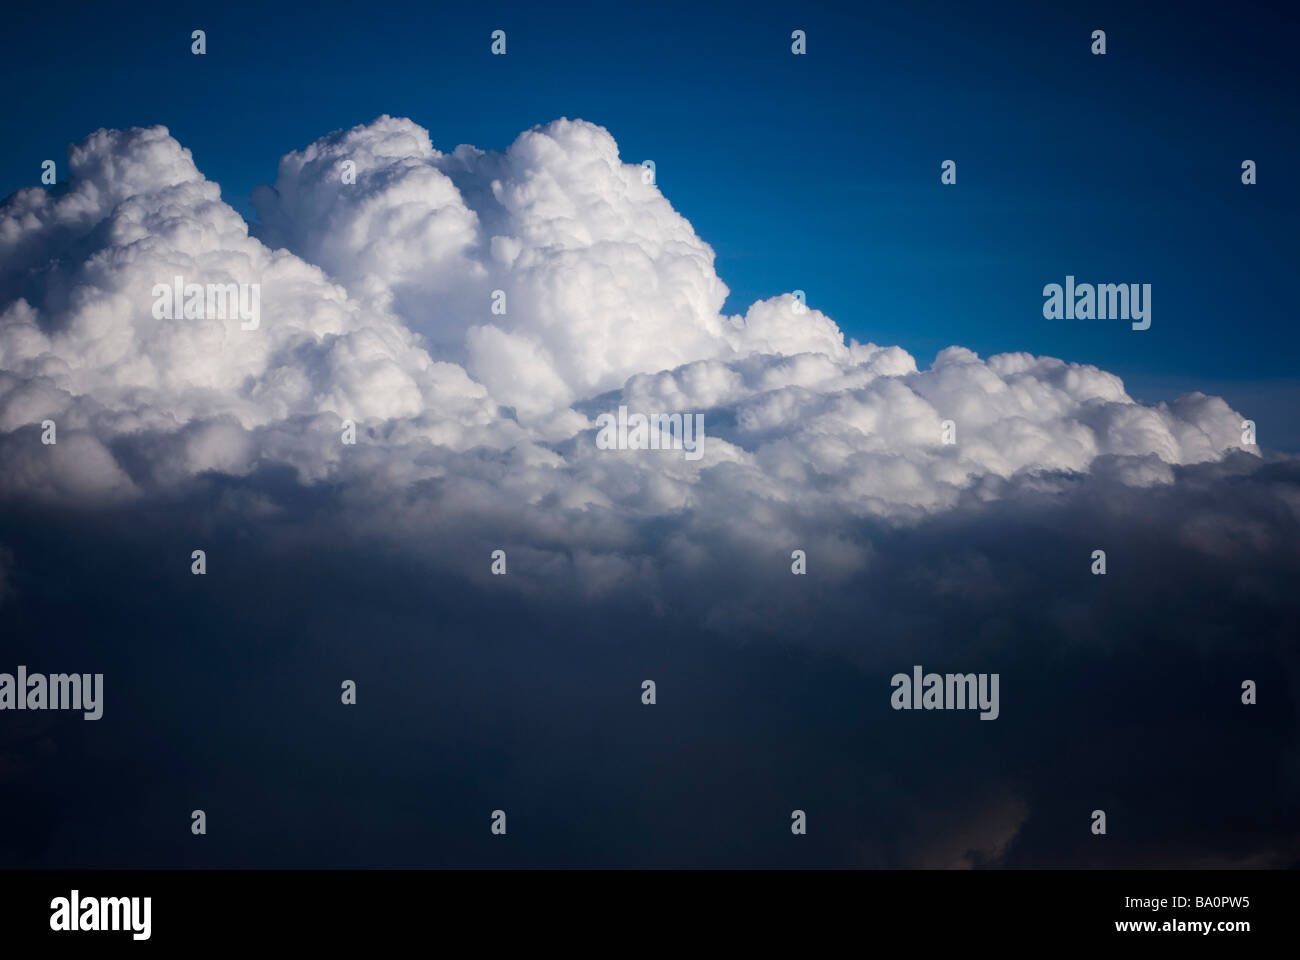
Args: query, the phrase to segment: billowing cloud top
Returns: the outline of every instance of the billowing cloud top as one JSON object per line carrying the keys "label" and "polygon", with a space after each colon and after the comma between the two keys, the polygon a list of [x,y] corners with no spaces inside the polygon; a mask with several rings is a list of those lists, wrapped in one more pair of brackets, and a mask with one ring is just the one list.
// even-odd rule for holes
{"label": "billowing cloud top", "polygon": [[[1240,443],[1240,416],[1219,399],[1194,394],[1171,405],[1142,406],[1128,397],[1119,378],[1092,367],[1019,353],[982,359],[962,347],[947,348],[925,371],[901,348],[847,342],[833,320],[787,295],[756,303],[741,317],[721,314],[727,290],[715,272],[713,252],[636,165],[622,163],[611,134],[589,122],[562,120],[524,132],[503,154],[462,146],[443,154],[413,121],[387,117],[331,135],[281,159],[276,181],[253,196],[262,221],[259,240],[164,127],[97,132],[71,149],[66,187],[21,189],[0,207],[0,424],[5,492],[24,496],[137,497],[209,471],[240,475],[269,464],[288,464],[307,483],[361,478],[372,489],[401,489],[424,480],[487,485],[529,503],[578,510],[616,505],[641,515],[671,513],[742,495],[766,503],[809,502],[840,513],[904,516],[946,508],[990,481],[1046,471],[1087,471],[1101,455],[1125,458],[1120,472],[1132,484],[1168,481],[1171,465],[1217,460]],[[596,449],[596,416],[621,404],[640,413],[703,413],[707,437],[702,458]],[[259,285],[261,320],[253,330],[234,316],[158,317],[155,287],[183,283]],[[43,420],[57,423],[58,444],[44,447],[35,439]],[[339,442],[346,418],[361,425],[356,447]],[[957,443],[942,442],[942,421],[954,422]]]}

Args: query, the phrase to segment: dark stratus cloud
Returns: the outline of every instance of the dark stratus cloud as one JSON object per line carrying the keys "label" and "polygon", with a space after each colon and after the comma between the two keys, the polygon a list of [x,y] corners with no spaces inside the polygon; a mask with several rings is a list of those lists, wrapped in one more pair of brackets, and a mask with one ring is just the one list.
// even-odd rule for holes
{"label": "dark stratus cloud", "polygon": [[[1295,864],[1299,848],[1296,645],[1300,462],[1243,444],[1242,414],[1202,393],[1152,407],[1134,402],[1113,374],[1052,358],[946,349],[924,370],[902,348],[846,341],[832,319],[786,295],[728,317],[711,250],[600,126],[565,119],[525,132],[503,153],[438,149],[412,121],[384,117],[290,153],[254,199],[262,222],[253,233],[163,127],[97,132],[71,150],[67,185],[18,191],[0,206],[0,604],[14,666],[105,673],[104,719],[90,723],[51,713],[0,713],[0,810],[31,829],[0,844],[0,860],[35,865],[800,864],[872,865]],[[1000,713],[891,710],[891,676],[924,670],[1000,674]],[[600,417],[618,411],[703,416],[698,458],[680,449],[604,449]],[[257,286],[261,315],[158,315],[158,289],[183,284]],[[508,846],[486,830],[495,808],[510,814]],[[208,811],[210,836],[189,835],[193,808]],[[790,810],[808,811],[809,835],[790,835]],[[358,705],[339,704],[341,680],[358,681]],[[1093,809],[1107,810],[1107,836],[1090,834]],[[207,551],[208,574],[190,575],[192,550]],[[641,704],[642,680],[657,681],[658,703]],[[1246,679],[1259,684],[1259,704],[1241,704]],[[496,549],[507,552],[508,575],[489,572]],[[806,554],[807,575],[791,574],[794,550]],[[1096,549],[1106,550],[1106,575],[1091,573]]]}

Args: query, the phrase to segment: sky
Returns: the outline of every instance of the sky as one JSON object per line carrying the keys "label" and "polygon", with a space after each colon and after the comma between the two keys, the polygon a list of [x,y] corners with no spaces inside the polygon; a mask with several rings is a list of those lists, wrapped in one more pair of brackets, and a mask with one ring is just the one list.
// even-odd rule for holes
{"label": "sky", "polygon": [[[652,11],[571,3],[561,17],[530,4],[448,9],[396,3],[375,23],[351,5],[320,4],[309,18],[289,7],[233,4],[132,5],[136,15],[85,5],[52,28],[38,7],[13,11],[19,44],[1,66],[7,88],[31,92],[8,103],[0,195],[39,180],[40,163],[100,126],[167,125],[236,210],[252,220],[251,191],[274,177],[273,159],[330,131],[388,114],[413,118],[445,152],[462,143],[503,150],[522,129],[562,117],[587,119],[611,130],[627,163],[653,159],[663,192],[715,250],[733,313],[754,300],[801,288],[852,337],[901,345],[926,361],[947,345],[963,344],[983,355],[1021,349],[1095,364],[1120,375],[1141,399],[1168,399],[1210,381],[1228,398],[1249,406],[1262,434],[1285,449],[1300,450],[1300,387],[1290,285],[1300,248],[1291,224],[1299,197],[1287,165],[1300,147],[1294,120],[1296,25],[1282,4],[1200,4],[1134,9],[1132,4],[941,4],[921,2],[842,9],[826,4],[661,4]],[[1043,320],[1041,288],[1070,274],[1094,282],[1150,282],[1156,314],[1152,329],[1136,335],[1118,323]],[[789,34],[795,26],[808,32],[810,55],[791,57]],[[958,161],[958,189],[941,188],[940,162]],[[490,56],[490,33],[507,29],[508,56]],[[1108,54],[1089,54],[1091,30],[1107,29]],[[208,31],[207,55],[189,54],[194,28]],[[1240,184],[1241,160],[1257,161],[1258,184]]]}
{"label": "sky", "polygon": [[[20,10],[1,69],[9,86],[0,188],[0,812],[0,865],[29,867],[766,866],[813,867],[1293,867],[1300,862],[1300,598],[1300,441],[1289,292],[1294,271],[1294,21],[1268,7],[1044,10],[1034,5],[527,7],[470,11],[220,6],[83,9],[59,20]],[[1044,319],[1043,287],[1066,280],[1152,285],[1152,322]],[[103,673],[103,716],[6,707],[7,680],[18,669]],[[901,709],[892,692],[914,669],[1000,678],[998,711]],[[618,412],[700,419],[693,443],[666,428],[649,450]],[[1093,29],[1107,30],[1107,55],[1089,53]],[[490,54],[492,30],[507,31],[507,55]],[[791,30],[807,31],[808,54],[791,53]],[[40,184],[42,160],[57,161],[57,184]],[[190,30],[205,29],[207,53],[192,55]],[[1257,162],[1258,184],[1241,183],[1242,160]]]}

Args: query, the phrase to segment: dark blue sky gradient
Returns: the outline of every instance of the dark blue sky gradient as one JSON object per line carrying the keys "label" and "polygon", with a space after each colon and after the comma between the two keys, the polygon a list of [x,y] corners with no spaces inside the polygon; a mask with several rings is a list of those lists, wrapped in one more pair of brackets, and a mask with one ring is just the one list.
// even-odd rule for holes
{"label": "dark blue sky gradient", "polygon": [[[957,342],[982,354],[1022,350],[1096,364],[1122,376],[1136,397],[1159,400],[1194,388],[1222,394],[1259,423],[1261,445],[1300,450],[1300,384],[1293,286],[1300,249],[1296,236],[1296,16],[1285,5],[1185,4],[1134,10],[1131,4],[887,4],[493,4],[478,8],[324,3],[297,6],[226,3],[75,7],[57,17],[31,4],[8,13],[13,42],[0,67],[7,90],[0,195],[39,181],[41,160],[53,157],[66,177],[66,146],[97,128],[165,123],[234,206],[250,218],[252,187],[274,179],[278,157],[330,131],[388,114],[408,116],[430,130],[435,146],[504,149],[521,130],[565,115],[609,127],[628,162],[654,159],[661,189],[718,253],[717,270],[733,292],[726,309],[740,313],[753,300],[800,288],[853,338],[905,346],[924,367],[941,348]],[[1090,282],[1151,282],[1153,327],[1137,334],[1123,321],[1045,321],[1040,289],[1068,275]],[[1091,56],[1089,36],[1095,27],[1108,31],[1108,55]],[[490,56],[490,32],[508,31],[508,56]],[[807,30],[809,55],[791,56],[790,31]],[[207,30],[208,55],[190,55],[190,30]],[[940,162],[958,161],[957,187],[940,186]],[[1259,185],[1240,185],[1241,160],[1258,162]]]}

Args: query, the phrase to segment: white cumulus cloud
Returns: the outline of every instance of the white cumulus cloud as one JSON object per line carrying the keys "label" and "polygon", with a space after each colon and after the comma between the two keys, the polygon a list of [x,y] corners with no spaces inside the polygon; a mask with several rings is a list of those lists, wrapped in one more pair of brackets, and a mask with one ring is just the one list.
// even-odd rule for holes
{"label": "white cumulus cloud", "polygon": [[[534,533],[544,529],[543,513],[620,509],[643,515],[713,510],[721,523],[744,521],[736,502],[791,504],[832,514],[910,516],[950,507],[988,481],[1043,471],[1088,471],[1098,457],[1133,458],[1114,474],[1137,486],[1170,482],[1169,466],[1216,460],[1240,445],[1240,416],[1219,399],[1195,394],[1168,405],[1137,405],[1116,377],[1090,366],[1018,353],[982,359],[963,347],[948,348],[925,370],[904,349],[847,341],[832,319],[786,295],[754,303],[742,317],[722,315],[727,288],[714,270],[714,253],[637,165],[622,163],[610,132],[584,121],[560,120],[522,133],[504,152],[435,149],[428,132],[409,120],[387,117],[327,136],[281,159],[275,182],[254,193],[261,222],[253,232],[163,127],[97,132],[70,150],[67,187],[22,189],[0,205],[0,448],[7,461],[2,490],[17,496],[138,497],[208,472],[240,475],[273,463],[294,467],[303,483],[331,479],[382,492],[429,481],[531,505]],[[645,413],[704,413],[706,455],[596,449],[595,417],[621,404]],[[261,322],[250,331],[236,318],[157,319],[153,290],[179,276],[187,283],[260,285]],[[39,424],[58,424],[58,445],[41,445]],[[347,418],[359,424],[355,448],[339,442]],[[944,420],[956,424],[956,444],[941,442]]]}

